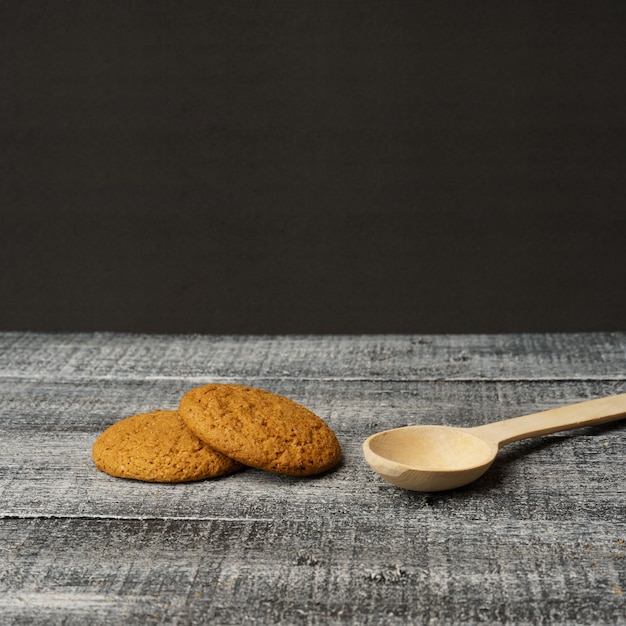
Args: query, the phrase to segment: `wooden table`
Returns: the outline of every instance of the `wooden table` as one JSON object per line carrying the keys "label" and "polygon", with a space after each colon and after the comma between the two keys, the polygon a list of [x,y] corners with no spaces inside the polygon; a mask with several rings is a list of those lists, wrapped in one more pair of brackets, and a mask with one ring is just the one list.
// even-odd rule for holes
{"label": "wooden table", "polygon": [[[361,443],[372,432],[412,423],[472,425],[626,391],[626,333],[475,336],[250,337],[0,333],[0,624],[402,624],[407,623],[626,624],[626,421],[514,443],[504,448],[491,470],[475,484],[449,493],[422,494],[395,489],[372,472],[362,458]],[[160,408],[175,408],[184,391],[209,381],[247,384],[288,396],[322,416],[336,432],[344,449],[344,462],[335,472],[313,479],[287,478],[250,469],[225,478],[180,485],[150,484],[113,478],[96,470],[90,456],[92,443],[103,429],[124,416]]]}

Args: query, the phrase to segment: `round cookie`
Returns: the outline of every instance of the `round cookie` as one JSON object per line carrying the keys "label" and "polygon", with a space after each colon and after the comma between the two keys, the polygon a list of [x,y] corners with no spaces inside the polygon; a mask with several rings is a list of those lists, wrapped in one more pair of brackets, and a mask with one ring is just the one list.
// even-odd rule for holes
{"label": "round cookie", "polygon": [[211,447],[244,464],[272,472],[296,476],[305,476],[322,473],[334,467],[341,460],[341,448],[335,434],[322,419],[307,409],[287,398],[266,391],[244,386],[223,384],[210,384],[190,390],[183,396],[179,408],[180,415],[190,429]]}
{"label": "round cookie", "polygon": [[92,449],[92,457],[98,469],[113,476],[152,482],[174,483],[199,480],[223,475],[241,469],[241,465],[212,449],[194,435],[185,425],[176,411],[156,411],[125,418],[107,428],[96,440]]}

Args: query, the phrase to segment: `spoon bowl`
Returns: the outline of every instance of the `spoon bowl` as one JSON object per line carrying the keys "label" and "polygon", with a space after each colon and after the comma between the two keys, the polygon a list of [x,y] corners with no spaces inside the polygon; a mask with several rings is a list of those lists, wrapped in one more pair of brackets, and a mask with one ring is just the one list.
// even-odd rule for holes
{"label": "spoon bowl", "polygon": [[429,425],[418,425],[395,429],[378,433],[367,439],[364,445],[364,456],[370,466],[393,485],[407,489],[428,492],[460,487],[479,478],[494,463],[498,450],[498,446],[470,433],[468,429]]}
{"label": "spoon bowl", "polygon": [[495,460],[500,447],[513,441],[574,428],[616,420],[626,416],[626,394],[620,394],[519,417],[470,428],[429,425],[408,426],[376,433],[367,438],[363,445],[364,457],[371,468],[391,484],[405,489],[426,492],[448,490],[469,484],[486,472]]}

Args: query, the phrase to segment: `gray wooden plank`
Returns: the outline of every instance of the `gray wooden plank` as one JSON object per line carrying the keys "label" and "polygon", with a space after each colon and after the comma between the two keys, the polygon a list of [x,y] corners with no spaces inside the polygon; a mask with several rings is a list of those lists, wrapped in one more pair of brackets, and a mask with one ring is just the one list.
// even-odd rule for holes
{"label": "gray wooden plank", "polygon": [[[371,472],[354,447],[347,451],[345,465],[322,477],[301,480],[249,470],[226,478],[182,485],[147,484],[115,479],[96,471],[86,450],[89,439],[85,437],[60,442],[58,438],[34,443],[40,446],[41,452],[36,461],[26,461],[3,446],[0,473],[0,517],[90,517],[140,519],[230,519],[301,520],[311,515],[359,520],[390,513],[413,516],[426,507],[436,507],[449,517],[464,516],[500,524],[510,518],[538,522],[566,518],[590,523],[600,520],[618,522],[626,517],[626,502],[624,484],[624,429],[610,433],[603,428],[599,433],[548,437],[540,443],[515,444],[506,449],[488,473],[473,485],[445,495],[426,495],[400,491],[388,485]],[[15,446],[28,445],[28,438],[15,437]]]}
{"label": "gray wooden plank", "polygon": [[40,379],[110,378],[155,379],[179,378],[191,381],[229,381],[233,379],[359,379],[369,380],[510,379],[626,379],[626,333],[494,335],[408,336],[233,337],[211,336],[169,336],[155,335],[0,333],[0,376],[33,377]]}
{"label": "gray wooden plank", "polygon": [[169,520],[122,521],[62,520],[0,521],[4,575],[0,576],[0,614],[10,623],[50,623],[79,624],[89,617],[89,623],[181,623],[392,624],[415,623],[615,624],[624,623],[626,559],[625,526],[602,522],[590,526],[566,520],[546,522],[539,528],[522,520],[486,527],[482,521],[460,518],[448,520],[445,527],[424,524],[424,516],[395,516],[390,512],[386,525],[312,516],[306,520],[235,520],[228,523]]}
{"label": "gray wooden plank", "polygon": [[[255,379],[255,386],[289,397],[311,409],[337,429],[343,424],[352,424],[365,434],[374,429],[391,428],[412,423],[439,423],[449,425],[470,426],[551,408],[596,397],[626,392],[626,380],[552,381],[548,380],[528,381],[404,381],[384,380],[362,381],[336,381]],[[54,432],[73,431],[98,431],[120,419],[138,412],[160,409],[175,409],[184,393],[197,385],[185,380],[88,380],[66,381],[0,378],[0,428],[14,431],[49,430]],[[248,384],[248,379],[233,378],[233,383]]]}
{"label": "gray wooden plank", "polygon": [[[325,381],[322,386],[312,381],[299,385],[287,380],[272,389],[295,398],[322,415],[337,433],[345,454],[341,467],[324,476],[306,480],[272,475],[251,469],[222,479],[184,485],[152,485],[112,478],[95,470],[90,456],[91,446],[99,432],[129,411],[148,409],[146,399],[162,407],[174,406],[182,391],[180,381],[147,382],[147,389],[138,389],[137,381],[106,381],[105,387],[47,382],[42,385],[22,380],[0,387],[4,401],[0,409],[0,516],[64,516],[144,518],[150,517],[216,519],[258,518],[265,519],[303,519],[311,512],[323,516],[368,517],[370,509],[377,514],[391,500],[405,505],[404,515],[431,497],[407,494],[387,485],[365,465],[360,443],[372,432],[403,425],[433,421],[450,425],[472,425],[623,390],[622,382],[484,382],[479,385],[468,381],[430,383]],[[558,518],[566,514],[574,519],[620,519],[626,516],[624,457],[626,452],[625,423],[617,423],[516,443],[503,449],[496,464],[482,480],[453,496],[440,497],[441,506],[452,516],[461,505],[464,514],[489,520],[489,511],[510,512],[521,519]]]}

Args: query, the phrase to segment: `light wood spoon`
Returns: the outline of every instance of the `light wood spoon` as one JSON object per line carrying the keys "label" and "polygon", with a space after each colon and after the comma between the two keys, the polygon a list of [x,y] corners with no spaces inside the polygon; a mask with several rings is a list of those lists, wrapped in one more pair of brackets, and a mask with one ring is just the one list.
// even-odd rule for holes
{"label": "light wood spoon", "polygon": [[424,425],[409,426],[381,432],[370,436],[363,444],[364,457],[372,469],[393,485],[410,490],[428,492],[448,490],[465,485],[477,479],[491,466],[500,448],[508,443],[526,438],[617,420],[626,416],[626,393],[575,404],[470,428]]}

